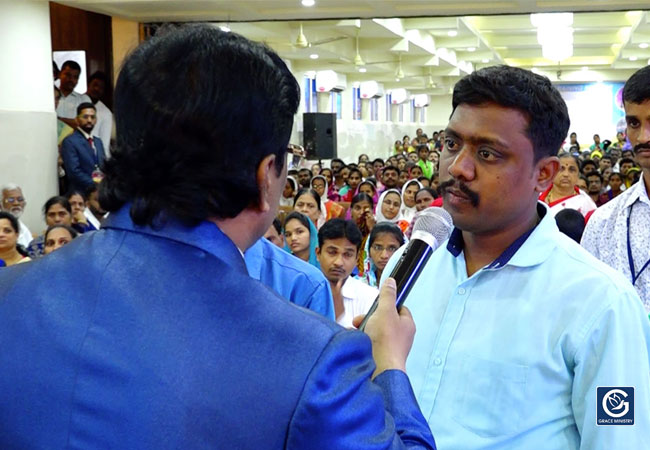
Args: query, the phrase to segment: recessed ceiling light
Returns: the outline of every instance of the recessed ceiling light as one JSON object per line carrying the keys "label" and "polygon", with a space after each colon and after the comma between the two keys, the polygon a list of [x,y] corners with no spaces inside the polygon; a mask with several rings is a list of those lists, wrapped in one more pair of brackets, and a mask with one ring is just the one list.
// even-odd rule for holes
{"label": "recessed ceiling light", "polygon": [[222,31],[227,32],[231,32],[231,29],[227,26],[225,25],[223,25],[219,27]]}
{"label": "recessed ceiling light", "polygon": [[490,59],[488,58],[484,58],[483,60],[482,58],[482,63],[489,63],[490,61]]}
{"label": "recessed ceiling light", "polygon": [[468,52],[472,52],[476,51],[476,47],[468,47],[467,50]]}
{"label": "recessed ceiling light", "polygon": [[639,46],[640,48],[644,49],[649,47],[649,44],[647,43],[640,43]]}
{"label": "recessed ceiling light", "polygon": [[314,60],[319,58],[319,55],[317,54],[310,54],[310,59],[314,59]]}
{"label": "recessed ceiling light", "polygon": [[315,4],[315,0],[302,0],[301,2],[303,6],[308,7],[314,6]]}
{"label": "recessed ceiling light", "polygon": [[449,31],[448,31],[447,35],[450,37],[456,37],[458,33],[456,30],[451,30]]}
{"label": "recessed ceiling light", "polygon": [[631,61],[636,61],[638,58],[635,56],[630,56],[629,59]]}
{"label": "recessed ceiling light", "polygon": [[361,73],[366,73],[367,71],[368,70],[364,67],[362,67],[357,70]]}

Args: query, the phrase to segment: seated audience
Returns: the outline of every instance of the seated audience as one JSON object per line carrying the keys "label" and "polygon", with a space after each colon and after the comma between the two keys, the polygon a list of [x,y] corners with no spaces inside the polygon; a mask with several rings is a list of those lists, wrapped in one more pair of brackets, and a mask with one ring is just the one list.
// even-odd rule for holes
{"label": "seated audience", "polygon": [[411,180],[404,184],[402,188],[402,192],[401,196],[402,200],[402,205],[401,212],[403,219],[409,222],[413,219],[417,211],[416,208],[415,194],[423,187],[418,180]]}
{"label": "seated audience", "polygon": [[566,208],[556,213],[555,219],[559,230],[566,235],[578,243],[580,243],[585,227],[585,219],[583,215],[576,210],[570,208]]}
{"label": "seated audience", "polygon": [[72,213],[72,228],[76,230],[79,233],[83,233],[87,231],[93,231],[99,228],[90,223],[85,213],[86,207],[86,198],[80,191],[72,191],[66,196],[70,204]]}
{"label": "seated audience", "polygon": [[[48,227],[59,224],[63,224],[68,226],[72,226],[72,210],[69,201],[64,197],[56,196],[47,200],[43,208],[43,211],[46,223]],[[31,258],[37,258],[43,256],[44,252],[44,234],[33,239],[27,249],[28,253]]]}
{"label": "seated audience", "polygon": [[405,243],[405,239],[404,235],[397,225],[387,222],[383,222],[376,225],[373,229],[365,245],[365,255],[363,267],[363,272],[358,278],[370,286],[374,287],[378,287],[383,271],[391,256]]}
{"label": "seated audience", "polygon": [[416,208],[417,212],[419,212],[429,207],[438,196],[436,192],[432,188],[424,187],[417,191],[415,197],[416,204]]}
{"label": "seated audience", "polygon": [[24,211],[26,204],[21,188],[15,184],[11,183],[2,186],[2,202],[0,210],[3,210],[12,214],[18,220],[19,228],[19,232],[18,243],[26,248],[33,239],[32,233],[29,229],[20,219]]}
{"label": "seated audience", "polygon": [[300,259],[311,264],[320,269],[316,255],[316,250],[318,246],[318,232],[315,226],[308,216],[296,211],[287,215],[284,222],[285,250]]}
{"label": "seated audience", "polygon": [[323,205],[320,195],[313,189],[307,188],[301,188],[297,193],[294,199],[294,210],[307,216],[318,229],[325,223],[327,211],[322,209]]}
{"label": "seated audience", "polygon": [[264,233],[264,238],[265,238],[275,245],[280,248],[284,248],[284,236],[282,232],[282,224],[278,218],[275,218],[265,234]]}
{"label": "seated audience", "polygon": [[379,199],[379,200],[375,215],[377,223],[384,222],[390,222],[398,225],[402,232],[405,232],[409,225],[408,221],[404,220],[401,214],[401,208],[402,204],[400,192],[396,189],[390,189],[383,192]]}
{"label": "seated audience", "polygon": [[362,240],[360,231],[352,222],[337,218],[329,221],[322,227],[318,234],[318,244],[317,255],[323,273],[328,280],[332,291],[336,321],[341,325],[348,328],[352,326],[352,320],[355,316],[366,314],[377,296],[379,291],[350,276],[355,267]]}
{"label": "seated audience", "polygon": [[577,188],[579,169],[577,158],[570,154],[562,152],[559,156],[560,168],[550,187],[540,195],[539,199],[548,205],[553,216],[565,208],[571,208],[576,210],[585,216],[597,208],[597,206],[587,193]]}
{"label": "seated audience", "polygon": [[0,211],[0,260],[3,261],[3,266],[10,266],[30,261],[25,250],[18,244],[19,228],[18,220],[10,213],[5,211]]}
{"label": "seated audience", "polygon": [[280,206],[292,207],[294,202],[294,196],[297,190],[298,184],[295,178],[288,176],[282,195],[280,199]]}
{"label": "seated audience", "polygon": [[77,231],[70,226],[62,224],[49,226],[44,235],[44,255],[47,255],[67,244],[77,237],[78,235]]}
{"label": "seated audience", "polygon": [[340,217],[344,212],[344,208],[336,202],[329,200],[325,194],[328,190],[328,184],[326,178],[320,175],[314,176],[311,181],[311,188],[319,194],[320,198],[320,205],[321,217],[324,210],[325,220],[320,219],[323,223],[328,220],[335,217]]}

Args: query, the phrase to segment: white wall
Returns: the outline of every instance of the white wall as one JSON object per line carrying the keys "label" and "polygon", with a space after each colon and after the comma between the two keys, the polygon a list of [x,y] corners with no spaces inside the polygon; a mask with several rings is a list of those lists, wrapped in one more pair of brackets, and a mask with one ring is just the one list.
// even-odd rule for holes
{"label": "white wall", "polygon": [[27,202],[25,213],[21,218],[33,232],[41,232],[45,226],[41,209],[47,199],[57,193],[57,169],[56,116],[54,110],[51,39],[48,2],[24,0],[5,0],[0,2],[0,63],[0,74],[0,137],[0,185],[11,182],[21,186]]}

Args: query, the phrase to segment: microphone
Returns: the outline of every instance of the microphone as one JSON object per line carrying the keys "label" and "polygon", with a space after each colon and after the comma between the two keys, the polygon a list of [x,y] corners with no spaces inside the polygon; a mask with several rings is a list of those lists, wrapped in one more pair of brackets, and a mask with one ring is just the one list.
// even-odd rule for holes
{"label": "microphone", "polygon": [[[437,207],[429,207],[419,213],[419,217],[415,222],[410,242],[389,276],[395,279],[397,296],[396,301],[396,308],[399,310],[430,256],[451,233],[453,226],[452,218],[444,209]],[[358,329],[363,331],[370,317],[378,305],[379,296],[378,295]]]}

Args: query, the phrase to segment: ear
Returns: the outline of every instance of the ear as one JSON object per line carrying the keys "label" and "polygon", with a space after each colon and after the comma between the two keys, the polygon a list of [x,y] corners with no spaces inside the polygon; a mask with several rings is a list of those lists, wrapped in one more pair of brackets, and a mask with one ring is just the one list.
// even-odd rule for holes
{"label": "ear", "polygon": [[276,174],[275,165],[276,155],[270,154],[265,157],[258,166],[256,173],[256,179],[259,190],[259,195],[258,210],[261,212],[268,212],[271,208],[271,193],[273,184],[278,178]]}
{"label": "ear", "polygon": [[315,253],[318,261],[320,262],[320,253],[321,255],[320,248],[318,247],[315,249]]}
{"label": "ear", "polygon": [[535,191],[540,192],[544,192],[550,186],[559,170],[559,159],[555,156],[541,158],[536,164],[534,173],[536,177],[535,184]]}

